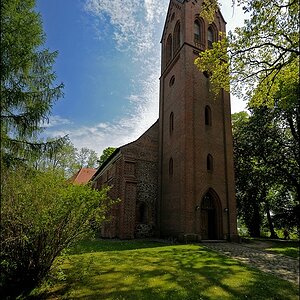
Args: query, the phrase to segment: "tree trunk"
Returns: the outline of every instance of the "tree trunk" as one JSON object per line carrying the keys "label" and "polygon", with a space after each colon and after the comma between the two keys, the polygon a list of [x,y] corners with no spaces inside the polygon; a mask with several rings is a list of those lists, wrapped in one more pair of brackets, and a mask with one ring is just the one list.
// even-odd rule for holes
{"label": "tree trunk", "polygon": [[278,237],[274,229],[274,224],[273,226],[272,218],[270,212],[269,205],[270,204],[266,203],[266,208],[267,218],[269,226],[269,229],[271,234],[270,238],[278,239]]}

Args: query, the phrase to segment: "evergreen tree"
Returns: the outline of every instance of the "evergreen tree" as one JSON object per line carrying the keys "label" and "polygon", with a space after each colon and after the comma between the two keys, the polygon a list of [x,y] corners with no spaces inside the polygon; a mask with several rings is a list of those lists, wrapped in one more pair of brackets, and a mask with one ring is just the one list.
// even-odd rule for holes
{"label": "evergreen tree", "polygon": [[36,143],[37,136],[42,130],[42,123],[47,121],[49,117],[53,102],[62,96],[63,84],[55,85],[56,75],[51,69],[58,52],[51,52],[46,49],[42,49],[45,38],[42,28],[42,24],[40,16],[34,9],[35,5],[35,0],[2,0],[1,3],[1,155],[3,160],[7,163],[24,160],[41,151],[53,151],[62,141],[62,139],[49,143]]}

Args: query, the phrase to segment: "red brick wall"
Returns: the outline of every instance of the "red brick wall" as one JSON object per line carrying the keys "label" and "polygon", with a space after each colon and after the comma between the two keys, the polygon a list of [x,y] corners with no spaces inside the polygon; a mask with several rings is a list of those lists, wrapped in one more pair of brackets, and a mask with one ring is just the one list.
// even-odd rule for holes
{"label": "red brick wall", "polygon": [[124,239],[130,239],[135,237],[136,233],[136,226],[138,225],[136,221],[137,207],[139,203],[144,202],[147,207],[147,222],[150,228],[155,229],[156,219],[156,207],[158,191],[157,173],[158,171],[158,124],[157,122],[136,141],[121,147],[117,159],[111,161],[94,180],[94,187],[99,188],[107,184],[112,186],[110,193],[112,198],[118,198],[121,200],[119,204],[115,205],[109,213],[110,219],[102,226],[101,235],[104,237],[118,237]]}
{"label": "red brick wall", "polygon": [[[223,238],[228,235],[229,221],[231,234],[236,234],[236,220],[232,152],[232,143],[230,119],[230,101],[228,93],[223,93],[215,100],[209,92],[209,80],[195,67],[194,62],[200,49],[194,46],[194,25],[195,15],[200,12],[201,0],[196,4],[192,1],[185,3],[179,7],[177,1],[172,1],[177,4],[172,7],[167,18],[169,22],[166,26],[162,41],[163,49],[168,35],[173,32],[175,24],[179,20],[181,24],[181,47],[179,52],[174,54],[173,60],[168,64],[162,58],[162,69],[160,93],[160,148],[159,152],[160,158],[160,228],[163,236],[176,236],[191,233],[198,234],[201,239],[201,231],[197,224],[199,216],[195,209],[197,205],[201,205],[201,201],[208,189],[213,189],[221,205],[218,211],[218,221],[221,225],[218,238]],[[206,104],[210,106],[212,113],[212,126],[205,125],[204,114]],[[216,28],[221,31],[225,31],[225,23],[219,13],[215,21]],[[214,163],[213,171],[207,171],[206,160],[208,154],[212,155]],[[170,135],[169,124],[169,117],[172,112],[174,116],[174,131]],[[171,157],[173,158],[173,176],[169,175],[168,165]],[[175,79],[174,85],[170,86],[170,80],[174,75]],[[230,222],[228,218],[228,214],[223,211],[228,207]],[[176,13],[172,22],[171,20],[172,13]],[[209,25],[205,23],[205,34]]]}
{"label": "red brick wall", "polygon": [[[235,238],[237,233],[236,224],[236,206],[234,189],[233,156],[230,114],[230,96],[223,91],[215,100],[209,92],[209,80],[194,66],[194,61],[201,50],[194,41],[194,16],[199,13],[202,1],[189,1],[182,4],[175,0],[171,2],[162,39],[162,74],[160,80],[160,95],[159,120],[137,140],[120,148],[117,153],[96,178],[94,184],[98,188],[106,184],[112,184],[111,196],[120,198],[121,202],[111,210],[112,219],[103,226],[102,236],[107,237],[132,238],[140,235],[139,229],[144,224],[149,230],[149,235],[153,233],[158,236],[195,236],[199,239],[204,238],[208,228],[203,228],[205,221],[204,212],[200,210],[202,201],[207,192],[213,197],[216,210],[215,217],[217,221],[216,229],[217,237],[221,239],[230,237]],[[172,60],[167,64],[164,55],[164,49],[169,33],[173,33],[175,25],[179,20],[181,25],[181,43]],[[215,21],[215,27],[220,31],[225,31],[225,22],[218,12]],[[212,118],[211,125],[205,125],[205,108],[208,104],[211,110]],[[207,171],[207,157],[209,153],[213,158],[213,170]],[[170,133],[170,113],[173,113],[173,128]],[[140,207],[145,207],[146,216],[141,217]],[[170,173],[170,161],[171,157],[173,161],[172,175]],[[204,32],[207,32],[208,24],[204,23]],[[206,37],[201,47],[207,47]]]}

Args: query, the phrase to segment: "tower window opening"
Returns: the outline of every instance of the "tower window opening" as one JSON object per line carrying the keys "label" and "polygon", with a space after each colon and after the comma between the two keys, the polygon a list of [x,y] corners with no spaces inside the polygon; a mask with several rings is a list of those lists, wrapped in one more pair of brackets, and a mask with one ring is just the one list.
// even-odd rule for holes
{"label": "tower window opening", "polygon": [[167,39],[166,48],[166,63],[168,64],[172,58],[172,35],[170,34]]}
{"label": "tower window opening", "polygon": [[171,112],[169,120],[169,127],[170,135],[171,135],[174,129],[174,114],[175,113]]}
{"label": "tower window opening", "polygon": [[173,53],[175,54],[178,49],[179,49],[180,45],[180,22],[178,21],[175,26],[174,31],[174,36],[173,34],[174,39],[173,44]]}
{"label": "tower window opening", "polygon": [[213,171],[213,158],[211,154],[208,154],[207,157],[207,170],[209,171]]}
{"label": "tower window opening", "polygon": [[200,24],[198,20],[197,19],[194,23],[194,42],[197,44],[201,43],[200,42]]}
{"label": "tower window opening", "polygon": [[207,35],[208,43],[208,48],[211,49],[213,48],[213,42],[215,42],[214,37],[214,32],[212,27],[209,27],[208,32],[208,37]]}
{"label": "tower window opening", "polygon": [[212,115],[210,107],[207,105],[205,108],[205,125],[211,126],[212,124]]}
{"label": "tower window opening", "polygon": [[171,177],[173,174],[173,158],[170,158],[169,163],[169,176]]}
{"label": "tower window opening", "polygon": [[169,85],[170,87],[174,85],[175,81],[175,76],[173,75],[170,80],[169,83]]}

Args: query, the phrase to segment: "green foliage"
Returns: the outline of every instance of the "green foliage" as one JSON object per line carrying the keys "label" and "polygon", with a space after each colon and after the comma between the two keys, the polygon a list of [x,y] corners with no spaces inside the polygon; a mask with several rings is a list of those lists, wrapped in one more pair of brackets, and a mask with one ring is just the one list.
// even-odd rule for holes
{"label": "green foliage", "polygon": [[111,147],[106,147],[108,148],[104,149],[102,155],[100,156],[99,165],[100,166],[105,162],[116,149],[117,148]]}
{"label": "green foliage", "polygon": [[64,141],[62,146],[51,153],[45,152],[36,159],[34,159],[32,164],[35,169],[42,170],[51,170],[56,172],[60,174],[66,178],[69,178],[77,172],[81,167],[88,168],[96,168],[98,163],[97,158],[97,153],[93,150],[86,148],[82,148],[79,150],[73,145],[70,139],[66,138]]}
{"label": "green foliage", "polygon": [[213,43],[213,48],[204,52],[200,53],[198,58],[194,62],[200,71],[205,72],[210,75],[211,91],[216,95],[220,90],[222,88],[229,92],[230,88],[229,64],[229,60],[227,52],[228,43],[228,39],[221,32],[220,37],[220,41],[217,43]]}
{"label": "green foliage", "polygon": [[[195,61],[200,70],[209,70],[211,74],[216,73],[219,80],[215,82],[212,80],[214,87],[214,92],[217,93],[222,88],[228,89],[228,84],[229,80],[231,84],[231,91],[238,95],[245,94],[248,100],[252,99],[252,103],[260,104],[264,101],[264,105],[271,105],[280,86],[278,85],[277,78],[284,78],[289,80],[290,76],[294,78],[294,74],[290,74],[290,66],[298,63],[299,52],[299,24],[298,20],[299,12],[299,1],[295,0],[268,0],[264,1],[260,0],[238,0],[237,4],[242,6],[249,17],[241,28],[236,28],[234,32],[229,32],[227,40],[221,40],[213,45],[213,49],[209,49],[200,54],[200,58]],[[216,0],[207,0],[204,5],[202,15],[210,21],[214,13],[217,2]],[[224,50],[227,46],[228,52],[228,63],[230,66],[230,72],[219,63],[219,56],[217,52],[221,49],[220,56],[224,56]],[[299,68],[292,68],[297,74],[299,78]],[[216,63],[211,63],[213,58]],[[236,1],[232,1],[234,6]]]}
{"label": "green foliage", "polygon": [[210,25],[214,20],[215,14],[218,9],[219,9],[220,5],[219,1],[217,0],[203,0],[201,12],[200,10],[200,16],[207,20]]}
{"label": "green foliage", "polygon": [[61,266],[67,277],[65,281],[56,281],[52,287],[45,290],[43,294],[46,298],[71,299],[141,299],[145,300],[162,299],[186,300],[213,299],[296,299],[298,294],[298,287],[289,282],[241,264],[234,260],[216,253],[198,245],[167,245],[163,243],[139,241],[118,241],[97,240],[80,243],[64,261]]}
{"label": "green foliage", "polygon": [[81,167],[92,168],[96,168],[97,166],[97,158],[98,160],[97,153],[93,150],[89,149],[85,147],[83,148],[81,148],[77,154],[77,159],[78,163]]}
{"label": "green foliage", "polygon": [[34,9],[35,0],[2,0],[1,5],[1,123],[1,156],[3,161],[7,163],[26,159],[36,153],[43,151],[53,151],[60,146],[62,139],[51,143],[36,143],[36,135],[42,130],[41,123],[47,121],[54,101],[62,96],[63,84],[57,85],[53,84],[56,78],[55,74],[52,70],[52,66],[57,55],[57,52],[50,52],[46,49],[41,49],[45,38],[42,29],[42,25],[40,17]]}
{"label": "green foliage", "polygon": [[1,230],[0,234],[1,262],[1,294],[13,297],[29,291],[40,283],[50,269],[54,260],[63,250],[92,232],[91,227],[98,228],[105,218],[105,214],[113,202],[107,196],[107,189],[97,191],[87,186],[68,184],[65,179],[50,172],[41,172],[23,168],[16,168],[2,171],[1,210]]}
{"label": "green foliage", "polygon": [[[234,156],[236,179],[236,191],[239,215],[247,226],[251,236],[259,236],[263,225],[263,220],[265,216],[272,237],[277,237],[272,224],[278,229],[283,228],[291,228],[299,225],[299,206],[300,184],[299,180],[300,169],[299,150],[300,152],[299,135],[300,114],[299,107],[293,105],[291,100],[288,106],[282,105],[284,102],[278,96],[273,108],[263,107],[255,107],[251,109],[251,115],[249,116],[244,112],[238,113],[233,115],[233,126]],[[290,90],[290,100],[294,97],[293,92]],[[284,91],[286,86],[282,85]]]}

